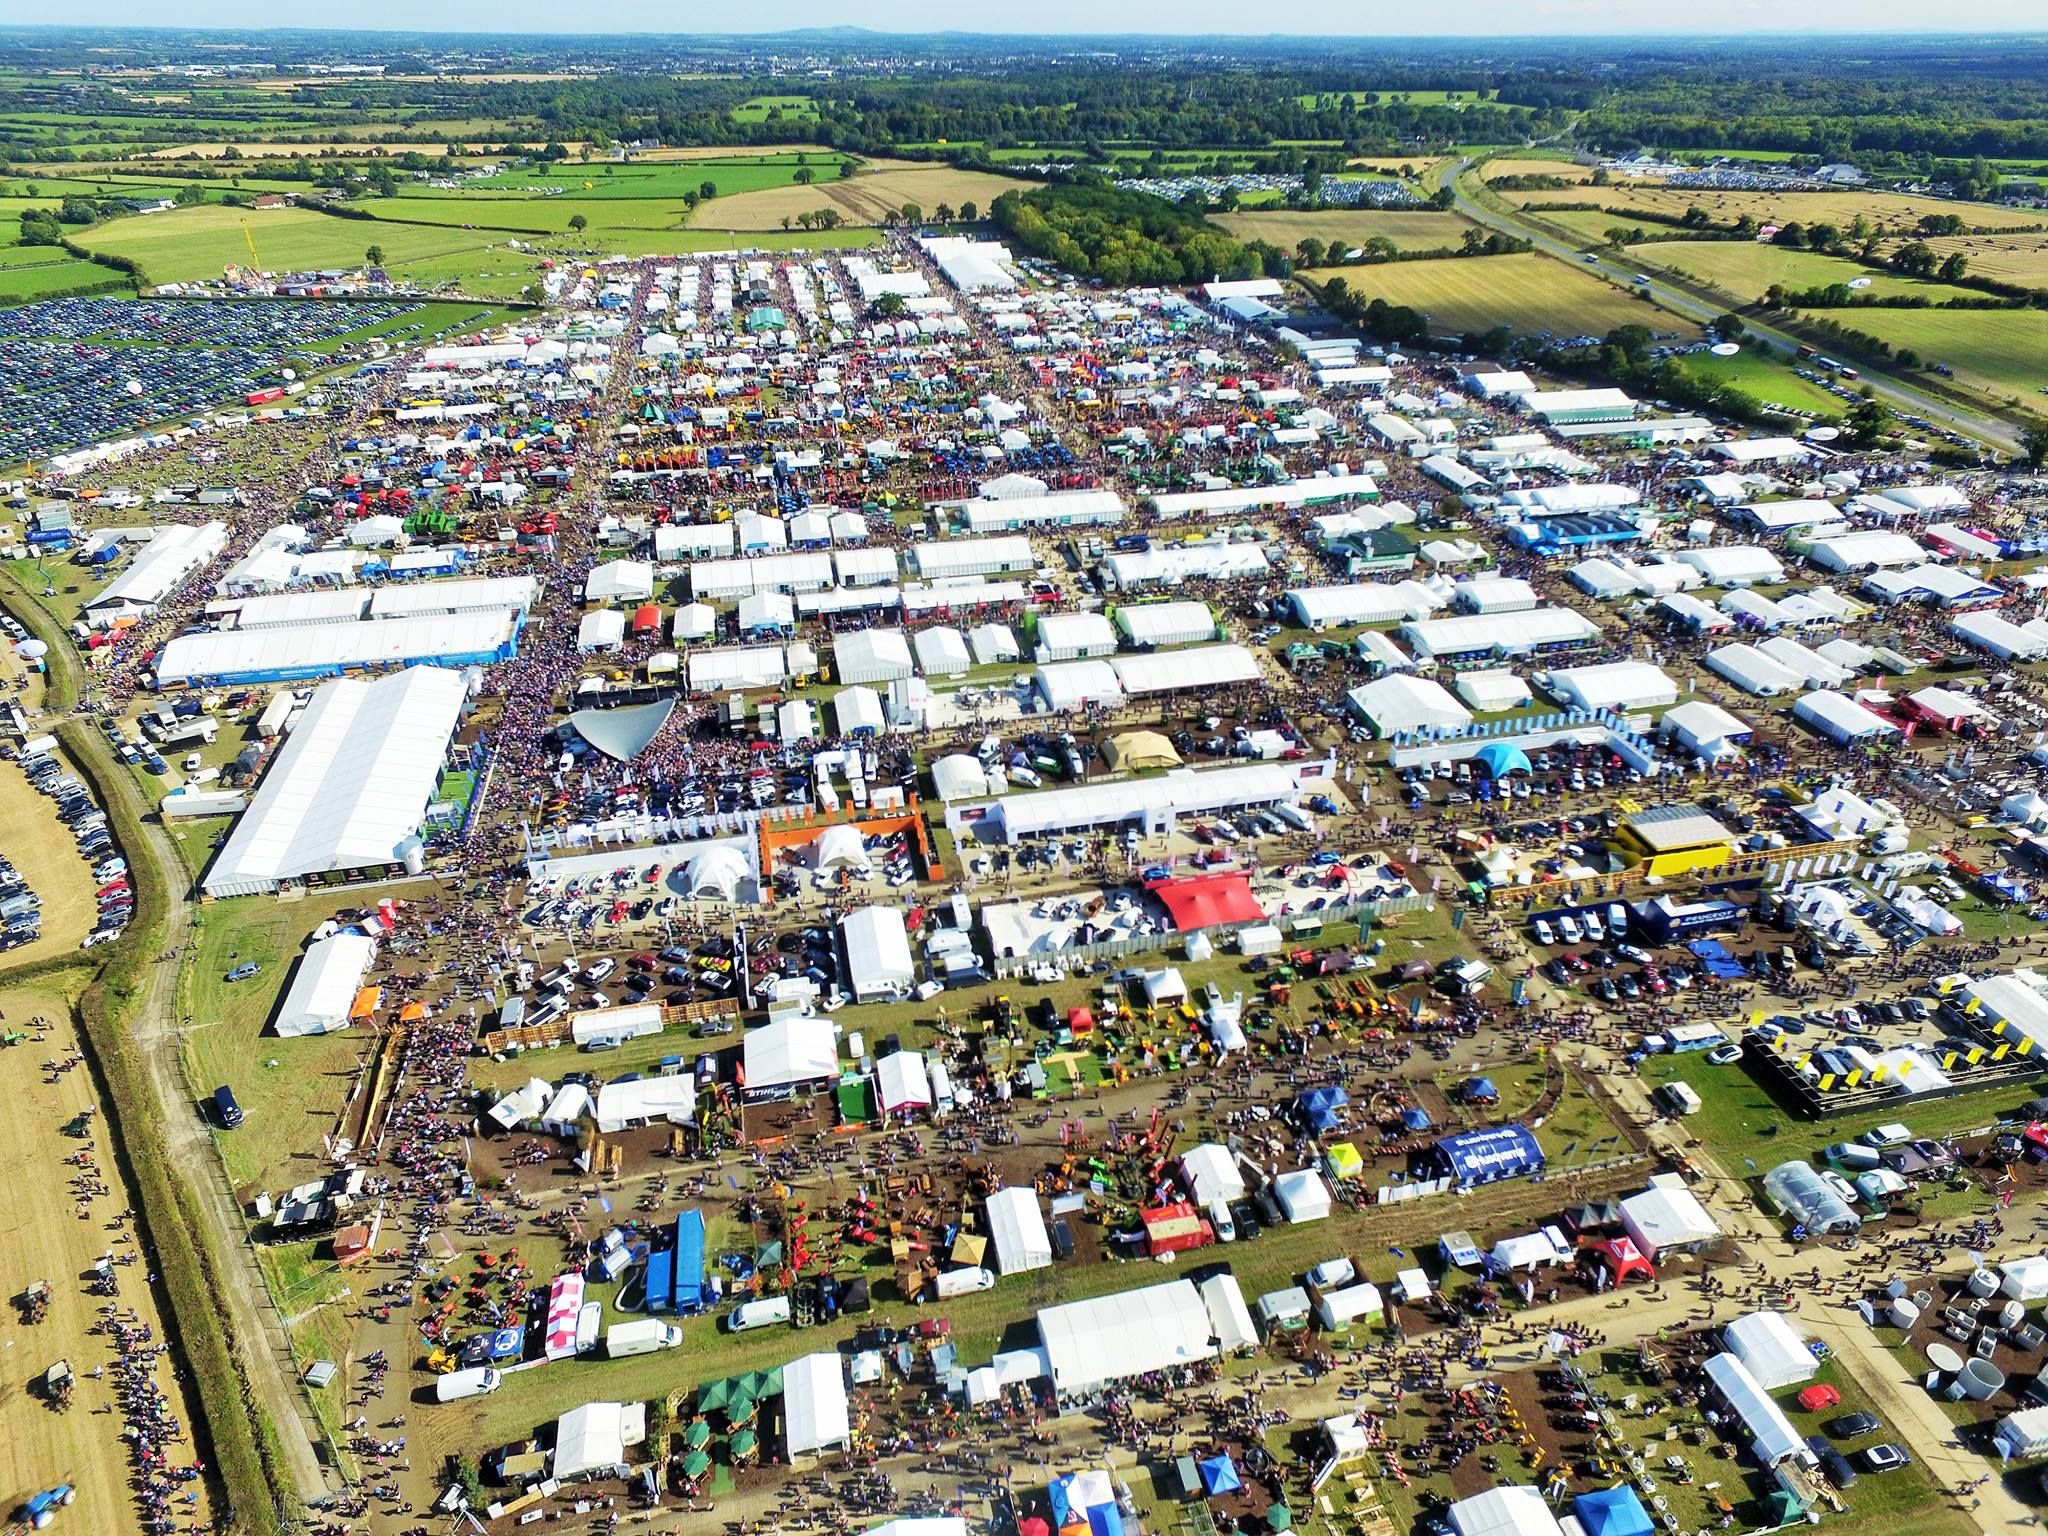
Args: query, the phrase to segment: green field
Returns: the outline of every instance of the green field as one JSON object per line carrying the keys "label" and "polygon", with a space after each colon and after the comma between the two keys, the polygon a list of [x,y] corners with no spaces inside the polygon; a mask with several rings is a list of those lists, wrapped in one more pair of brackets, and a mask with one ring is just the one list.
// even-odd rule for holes
{"label": "green field", "polygon": [[38,252],[44,259],[34,264],[22,264],[11,261],[0,267],[0,306],[81,292],[110,283],[128,284],[125,276],[116,270],[65,255],[60,249],[51,247],[18,247],[3,253],[11,257],[20,252]]}
{"label": "green field", "polygon": [[1416,90],[1394,89],[1381,90],[1365,87],[1347,91],[1298,94],[1296,100],[1305,109],[1314,109],[1319,100],[1332,99],[1341,102],[1345,96],[1352,96],[1361,106],[1370,104],[1373,97],[1380,104],[1437,105],[1465,105],[1484,99],[1493,99],[1498,93],[1494,90]]}
{"label": "green field", "polygon": [[1951,366],[1959,380],[2005,396],[2017,396],[2021,405],[2037,414],[2048,409],[2048,397],[2041,393],[2048,384],[2048,313],[2040,310],[1877,310],[1801,312],[1804,319],[1832,318],[1878,337],[1896,347],[1911,347],[1926,361]]}
{"label": "green field", "polygon": [[817,182],[837,177],[846,156],[805,152],[801,154],[739,156],[671,161],[581,165],[571,164],[513,170],[465,184],[465,190],[452,192],[422,186],[404,195],[415,198],[467,203],[480,193],[541,192],[563,200],[603,200],[641,198],[679,201],[686,192],[696,192],[708,181],[723,195],[795,184],[799,171],[808,169]]}
{"label": "green field", "polygon": [[1827,416],[1840,416],[1844,403],[1824,390],[1796,376],[1787,363],[1764,355],[1752,345],[1735,357],[1719,357],[1704,353],[1685,356],[1682,365],[1688,372],[1718,378],[1762,402]]}
{"label": "green field", "polygon": [[1622,324],[1644,324],[1660,334],[1675,332],[1689,339],[1697,335],[1696,328],[1558,260],[1533,254],[1413,261],[1344,268],[1325,268],[1304,275],[1317,282],[1341,275],[1356,294],[1427,312],[1434,334],[1455,335],[1506,325],[1519,335],[1600,336]]}
{"label": "green field", "polygon": [[1240,240],[1264,239],[1290,252],[1303,238],[1312,237],[1328,243],[1356,247],[1375,237],[1385,237],[1403,252],[1457,247],[1470,223],[1459,214],[1438,211],[1339,209],[1307,212],[1285,211],[1218,215],[1215,220]]}
{"label": "green field", "polygon": [[1774,282],[1796,290],[1866,280],[1869,286],[1859,291],[1874,297],[1919,297],[1935,302],[1970,296],[1969,290],[1874,269],[1847,258],[1741,240],[1727,241],[1665,241],[1629,246],[1630,257],[1687,276],[1746,302],[1759,299]]}
{"label": "green field", "polygon": [[807,95],[763,95],[750,98],[730,111],[729,118],[735,123],[758,123],[768,121],[772,111],[779,108],[782,120],[800,120],[815,121],[819,115],[814,98]]}

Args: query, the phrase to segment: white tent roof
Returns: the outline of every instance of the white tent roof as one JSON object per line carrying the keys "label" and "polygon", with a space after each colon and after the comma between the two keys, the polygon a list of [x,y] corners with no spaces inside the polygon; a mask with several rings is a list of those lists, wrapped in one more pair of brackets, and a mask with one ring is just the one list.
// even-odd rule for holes
{"label": "white tent roof", "polygon": [[919,631],[915,636],[914,645],[921,671],[928,676],[947,676],[963,674],[972,667],[971,651],[964,636],[959,630],[944,626],[936,626]]}
{"label": "white tent roof", "polygon": [[1069,1393],[1215,1356],[1209,1312],[1191,1281],[1180,1280],[1049,1308],[1039,1312],[1037,1321],[1057,1391]]}
{"label": "white tent roof", "polygon": [[302,875],[382,864],[398,860],[400,845],[414,835],[435,790],[466,692],[462,674],[442,668],[416,667],[372,680],[340,679],[317,689],[205,878],[205,889],[217,896],[254,893]]}
{"label": "white tent roof", "polygon": [[1273,1192],[1290,1222],[1301,1222],[1329,1217],[1331,1210],[1331,1195],[1327,1184],[1314,1169],[1305,1168],[1282,1173],[1273,1182]]}
{"label": "white tent roof", "polygon": [[688,1073],[679,1073],[604,1084],[598,1091],[595,1112],[600,1132],[613,1133],[641,1123],[663,1120],[679,1126],[693,1121],[696,1094],[694,1080]]}
{"label": "white tent roof", "polygon": [[953,754],[938,759],[932,766],[933,781],[940,800],[947,801],[985,796],[989,790],[987,775],[976,758],[963,754]]}
{"label": "white tent roof", "polygon": [[1245,1189],[1244,1180],[1231,1153],[1219,1143],[1201,1143],[1182,1154],[1180,1161],[1181,1172],[1194,1202],[1205,1205],[1217,1199],[1232,1200],[1242,1197]]}
{"label": "white tent roof", "polygon": [[641,560],[622,559],[595,566],[586,578],[585,595],[587,600],[594,603],[627,600],[644,600],[652,595],[654,578],[652,564]]}
{"label": "white tent roof", "polygon": [[1727,1352],[1712,1356],[1703,1367],[1708,1380],[1752,1433],[1752,1452],[1763,1465],[1769,1468],[1792,1456],[1807,1456],[1804,1444],[1789,1420],[1739,1358]]}
{"label": "white tent roof", "polygon": [[834,695],[833,704],[838,730],[841,735],[849,735],[861,730],[880,732],[886,727],[886,717],[879,693],[867,686],[857,684],[842,689]]}
{"label": "white tent roof", "polygon": [[1660,1248],[1707,1242],[1718,1236],[1720,1229],[1696,1197],[1678,1180],[1660,1176],[1652,1180],[1651,1187],[1620,1201],[1623,1225],[1645,1256],[1654,1259]]}
{"label": "white tent roof", "polygon": [[376,940],[360,934],[335,934],[310,946],[303,957],[276,1019],[276,1033],[283,1038],[324,1033],[347,1027],[353,1000],[376,953]]}
{"label": "white tent roof", "polygon": [[850,1437],[850,1420],[846,1382],[841,1357],[834,1353],[816,1353],[799,1358],[784,1367],[783,1386],[786,1448],[791,1456],[845,1445]]}
{"label": "white tent roof", "polygon": [[1455,1536],[1563,1536],[1561,1524],[1540,1492],[1529,1485],[1512,1484],[1495,1487],[1448,1505],[1447,1515]]}
{"label": "white tent roof", "polygon": [[710,605],[702,602],[693,602],[677,609],[673,619],[672,634],[676,640],[701,639],[714,634],[716,626],[716,612]]}
{"label": "white tent roof", "polygon": [[841,922],[849,979],[856,997],[862,999],[891,990],[907,988],[916,975],[903,914],[898,907],[877,905],[861,908],[847,914]]}
{"label": "white tent roof", "polygon": [[987,1199],[989,1230],[996,1251],[998,1271],[1005,1275],[1051,1266],[1054,1258],[1046,1225],[1035,1192],[1028,1187],[1012,1186],[997,1191]]}
{"label": "white tent roof", "polygon": [[837,1028],[829,1021],[811,1016],[779,1019],[746,1034],[742,1051],[748,1089],[755,1090],[811,1082],[838,1075]]}
{"label": "white tent roof", "polygon": [[605,1472],[624,1463],[626,1448],[645,1439],[645,1403],[594,1402],[580,1406],[563,1415],[557,1422],[556,1445],[551,1471],[554,1478],[567,1480],[593,1472]]}
{"label": "white tent roof", "polygon": [[1739,1360],[1758,1384],[1767,1390],[1775,1390],[1812,1379],[1819,1367],[1813,1355],[1783,1316],[1775,1311],[1758,1311],[1741,1316],[1723,1327],[1723,1339],[1729,1353]]}
{"label": "white tent roof", "polygon": [[863,840],[858,828],[844,823],[826,827],[812,846],[813,866],[822,871],[843,868],[860,869],[868,867],[869,861]]}
{"label": "white tent roof", "polygon": [[1388,736],[1430,728],[1461,728],[1471,723],[1472,714],[1435,680],[1402,674],[1391,674],[1350,691],[1349,698],[1355,710],[1379,735]]}
{"label": "white tent roof", "polygon": [[1221,1349],[1226,1352],[1257,1348],[1258,1336],[1235,1274],[1224,1272],[1211,1276],[1200,1283],[1198,1290],[1208,1311],[1213,1332]]}
{"label": "white tent roof", "polygon": [[703,848],[690,859],[685,875],[687,890],[692,897],[713,893],[726,901],[736,900],[740,886],[753,874],[750,862],[741,849],[730,843],[716,843]]}
{"label": "white tent roof", "polygon": [[916,1108],[929,1108],[932,1103],[932,1090],[923,1057],[914,1051],[899,1050],[883,1058],[876,1064],[875,1083],[878,1106],[884,1114]]}

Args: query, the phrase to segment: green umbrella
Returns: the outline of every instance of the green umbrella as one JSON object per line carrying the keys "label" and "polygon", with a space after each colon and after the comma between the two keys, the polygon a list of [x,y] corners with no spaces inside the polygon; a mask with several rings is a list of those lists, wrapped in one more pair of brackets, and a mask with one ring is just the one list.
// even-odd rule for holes
{"label": "green umbrella", "polygon": [[694,1480],[702,1477],[710,1468],[711,1460],[708,1454],[701,1450],[694,1450],[687,1455],[682,1465],[683,1476]]}
{"label": "green umbrella", "polygon": [[707,1445],[712,1435],[710,1424],[701,1418],[690,1423],[685,1437],[686,1445],[691,1449],[700,1449]]}
{"label": "green umbrella", "polygon": [[734,1383],[730,1377],[705,1384],[698,1392],[697,1407],[700,1412],[709,1412],[724,1409],[730,1401]]}
{"label": "green umbrella", "polygon": [[757,1449],[758,1439],[753,1429],[743,1429],[734,1434],[730,1441],[730,1452],[735,1457],[750,1455]]}
{"label": "green umbrella", "polygon": [[1291,1513],[1285,1505],[1276,1503],[1268,1507],[1265,1516],[1269,1527],[1274,1533],[1290,1530],[1292,1523]]}

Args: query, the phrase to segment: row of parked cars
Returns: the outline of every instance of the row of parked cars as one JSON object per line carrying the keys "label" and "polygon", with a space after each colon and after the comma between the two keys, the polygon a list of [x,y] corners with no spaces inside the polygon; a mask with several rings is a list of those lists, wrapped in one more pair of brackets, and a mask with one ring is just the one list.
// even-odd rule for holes
{"label": "row of parked cars", "polygon": [[133,915],[134,898],[125,863],[112,841],[105,812],[96,804],[84,783],[67,771],[47,749],[30,746],[18,760],[32,785],[55,801],[58,817],[72,832],[82,855],[92,866],[97,914],[94,926],[80,944],[89,948],[119,936]]}
{"label": "row of parked cars", "polygon": [[41,935],[41,901],[9,859],[0,853],[0,952],[34,942]]}

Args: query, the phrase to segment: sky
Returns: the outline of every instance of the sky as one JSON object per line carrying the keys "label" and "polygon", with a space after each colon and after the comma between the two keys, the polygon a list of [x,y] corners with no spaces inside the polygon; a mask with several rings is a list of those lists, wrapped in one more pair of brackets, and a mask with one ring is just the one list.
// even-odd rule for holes
{"label": "sky", "polygon": [[[1549,0],[1469,0],[1424,12],[1367,0],[1294,0],[1279,10],[1255,9],[1237,0],[1127,0],[1109,7],[1090,0],[1046,0],[996,15],[946,0],[771,0],[739,10],[721,6],[658,7],[636,0],[445,0],[426,8],[411,0],[334,0],[312,12],[293,13],[262,0],[71,0],[61,18],[65,24],[266,28],[284,25],[340,28],[561,33],[771,31],[810,27],[854,26],[892,32],[974,31],[993,23],[1014,34],[1236,34],[1270,33],[1371,37],[1773,33],[1778,32],[2040,32],[2045,15],[2040,0],[1958,0],[1933,10],[1913,0],[1810,0],[1794,6],[1775,0]],[[42,1],[0,0],[0,24],[49,23],[58,19]]]}

